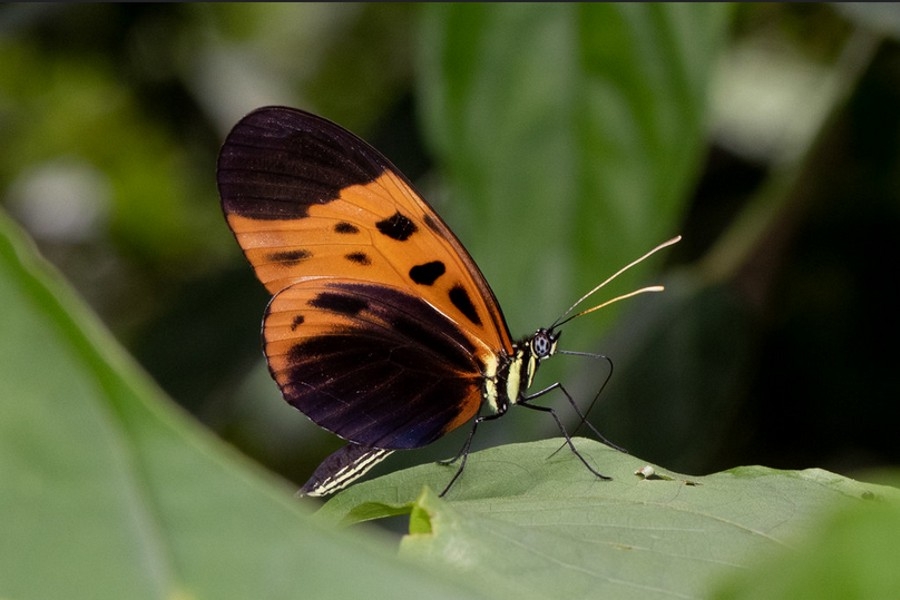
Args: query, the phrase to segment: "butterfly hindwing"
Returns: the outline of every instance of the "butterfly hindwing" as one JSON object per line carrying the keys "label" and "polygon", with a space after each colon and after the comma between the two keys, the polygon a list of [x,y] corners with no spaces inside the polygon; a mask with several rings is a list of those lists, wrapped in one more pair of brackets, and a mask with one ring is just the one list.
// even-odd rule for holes
{"label": "butterfly hindwing", "polygon": [[482,365],[474,346],[458,325],[420,298],[396,287],[351,280],[330,278],[303,280],[280,291],[270,302],[264,322],[265,351],[271,371],[287,400],[319,425],[358,445],[387,449],[406,449],[426,445],[475,416],[481,403]]}

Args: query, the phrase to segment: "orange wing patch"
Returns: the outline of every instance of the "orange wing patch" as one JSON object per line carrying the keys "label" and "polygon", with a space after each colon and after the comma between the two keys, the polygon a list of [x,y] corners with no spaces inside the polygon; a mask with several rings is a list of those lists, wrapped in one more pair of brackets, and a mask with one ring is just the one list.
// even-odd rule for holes
{"label": "orange wing patch", "polygon": [[[500,307],[480,271],[454,234],[387,159],[368,146],[360,148],[361,141],[331,123],[298,111],[292,111],[301,122],[291,129],[282,121],[277,122],[279,135],[269,134],[277,147],[285,145],[310,152],[319,165],[357,163],[354,168],[335,177],[335,167],[311,169],[305,162],[302,169],[289,157],[274,151],[272,145],[260,145],[260,132],[247,123],[245,135],[254,137],[254,144],[233,144],[220,159],[220,183],[227,220],[257,275],[272,294],[293,283],[310,277],[339,276],[376,281],[401,288],[421,297],[452,318],[486,348],[512,353],[512,343]],[[241,137],[240,123],[230,137]],[[308,126],[311,119],[317,127]]]}

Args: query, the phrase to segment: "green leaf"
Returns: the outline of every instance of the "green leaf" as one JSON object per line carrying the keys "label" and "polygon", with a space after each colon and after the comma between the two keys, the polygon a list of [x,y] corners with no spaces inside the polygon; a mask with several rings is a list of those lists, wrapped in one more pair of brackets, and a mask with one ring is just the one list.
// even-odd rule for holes
{"label": "green leaf", "polygon": [[758,556],[784,550],[817,527],[818,517],[834,506],[852,506],[865,497],[900,498],[895,489],[859,483],[818,469],[795,472],[748,466],[704,477],[688,477],[654,468],[657,475],[647,478],[634,474],[646,463],[593,441],[576,438],[576,448],[602,472],[613,477],[612,481],[597,480],[566,448],[556,454],[560,440],[497,447],[470,455],[466,470],[443,500],[430,490],[442,489],[456,468],[430,464],[357,485],[334,497],[318,514],[323,519],[349,522],[359,517],[358,506],[367,506],[366,516],[372,518],[378,505],[389,515],[404,507],[415,515],[415,523],[401,545],[404,554],[457,573],[483,587],[500,591],[508,596],[576,598],[685,598],[706,596],[722,578],[740,572]]}
{"label": "green leaf", "polygon": [[[423,32],[420,38],[419,89],[424,127],[445,170],[452,204],[441,206],[494,287],[514,330],[554,319],[580,295],[635,258],[675,234],[704,150],[707,84],[726,33],[730,8],[715,4],[431,4],[423,8]],[[645,265],[621,279],[621,290],[630,290],[651,268]],[[600,327],[590,327],[594,338]]]}
{"label": "green leaf", "polygon": [[764,557],[751,569],[737,575],[720,589],[714,597],[724,600],[830,600],[892,598],[900,597],[900,556],[898,552],[897,534],[900,530],[900,506],[895,503],[872,501],[845,507],[822,520],[819,527],[795,548],[782,550]]}
{"label": "green leaf", "polygon": [[307,517],[307,505],[291,498],[292,490],[249,465],[186,418],[146,378],[1,212],[0,215],[0,412],[0,597],[21,599],[266,598],[328,597],[455,598],[481,595],[397,560],[394,547],[368,535],[329,531]]}

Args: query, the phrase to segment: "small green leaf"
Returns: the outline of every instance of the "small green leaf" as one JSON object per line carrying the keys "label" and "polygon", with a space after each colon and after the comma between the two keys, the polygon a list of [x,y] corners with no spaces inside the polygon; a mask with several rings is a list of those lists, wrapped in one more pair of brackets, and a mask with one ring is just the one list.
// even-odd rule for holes
{"label": "small green leaf", "polygon": [[638,459],[584,438],[575,440],[576,447],[598,470],[613,477],[612,481],[597,480],[566,448],[556,453],[560,440],[502,446],[472,454],[463,474],[443,500],[430,490],[442,489],[454,472],[455,466],[425,465],[357,485],[333,498],[320,512],[320,517],[341,521],[357,502],[382,502],[387,506],[405,506],[415,497],[416,528],[402,543],[403,554],[460,573],[466,579],[507,594],[573,598],[699,598],[709,593],[721,578],[740,572],[758,556],[789,548],[797,539],[812,532],[822,514],[834,506],[851,506],[870,496],[897,499],[900,494],[892,488],[863,484],[822,470],[782,471],[760,467],[745,467],[702,477],[685,476],[654,466],[652,479],[638,473],[646,464]]}

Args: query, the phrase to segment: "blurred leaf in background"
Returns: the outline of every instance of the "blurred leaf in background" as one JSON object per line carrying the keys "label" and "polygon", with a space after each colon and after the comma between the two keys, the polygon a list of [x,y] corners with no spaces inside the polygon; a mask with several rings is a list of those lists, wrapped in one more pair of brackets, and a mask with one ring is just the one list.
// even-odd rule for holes
{"label": "blurred leaf in background", "polygon": [[[221,219],[214,179],[215,156],[224,133],[246,112],[263,104],[289,104],[330,117],[368,139],[413,179],[461,237],[490,280],[517,336],[549,323],[585,291],[667,236],[686,234],[681,247],[635,271],[596,301],[645,283],[666,282],[669,291],[579,319],[565,330],[564,347],[611,355],[616,372],[591,417],[604,433],[639,456],[690,473],[758,462],[787,469],[819,465],[843,472],[900,462],[900,446],[890,428],[897,411],[896,350],[884,344],[899,332],[896,312],[885,288],[898,229],[897,49],[890,8],[825,5],[482,5],[254,4],[148,5],[9,4],[0,9],[0,123],[6,151],[0,154],[0,200],[166,391],[220,435],[288,478],[301,482],[336,442],[282,402],[259,353],[258,328],[266,298]],[[542,374],[544,383],[562,378],[585,407],[607,373],[570,358]],[[513,414],[485,432],[479,444],[547,435],[553,424]],[[459,439],[393,461],[385,469],[454,452]]]}
{"label": "blurred leaf in background", "polygon": [[[657,244],[677,234],[691,188],[699,176],[707,128],[707,90],[717,57],[724,46],[731,8],[725,5],[629,5],[625,4],[483,5],[455,5],[437,5],[424,11],[417,84],[424,123],[446,176],[447,186],[434,196],[482,267],[497,294],[515,336],[523,336],[554,321],[582,294]],[[587,405],[609,372],[579,359],[558,359],[544,366],[536,386],[563,379]],[[598,340],[623,305],[617,305],[564,327],[561,348],[605,352]],[[495,443],[552,433],[552,424],[526,416],[510,415],[509,422],[480,434]],[[646,283],[661,261],[657,258],[632,270],[585,304],[584,308]],[[575,377],[578,372],[589,374],[583,382]],[[640,298],[636,303],[654,302],[655,298]]]}
{"label": "blurred leaf in background", "polygon": [[[724,42],[730,9],[726,6],[623,4],[575,5],[562,3],[537,7],[517,5],[441,5],[425,10],[418,84],[424,122],[448,178],[447,211],[464,215],[461,227],[475,256],[484,256],[486,276],[498,290],[512,328],[521,335],[554,319],[578,297],[614,271],[676,233],[700,166],[707,127],[707,89],[715,62]],[[576,334],[597,332],[617,311],[618,306],[596,316]],[[624,276],[618,285],[629,291],[653,265],[644,265]]]}
{"label": "blurred leaf in background", "polygon": [[[843,5],[796,8],[771,5],[738,12],[735,37],[724,57],[713,89],[714,125],[709,162],[685,221],[686,250],[702,258],[675,273],[664,301],[638,317],[651,334],[635,343],[624,322],[609,345],[626,375],[613,381],[609,396],[609,433],[643,456],[667,456],[669,463],[690,472],[707,472],[739,463],[795,468],[817,465],[850,474],[900,460],[900,450],[890,424],[898,417],[900,386],[892,373],[897,354],[883,344],[900,330],[897,313],[883,286],[898,229],[898,146],[900,127],[896,106],[900,85],[892,66],[897,57],[896,30],[892,35],[884,7]],[[869,7],[883,27],[870,28]]]}

